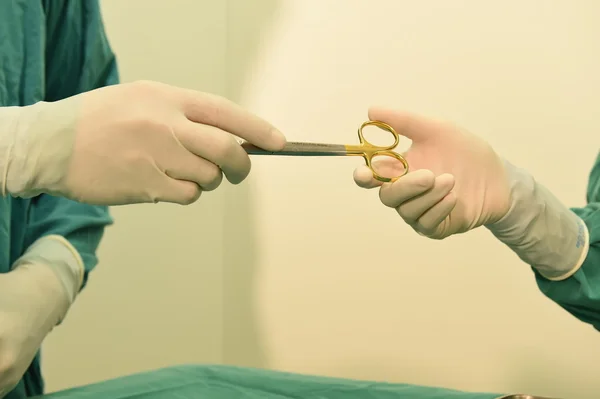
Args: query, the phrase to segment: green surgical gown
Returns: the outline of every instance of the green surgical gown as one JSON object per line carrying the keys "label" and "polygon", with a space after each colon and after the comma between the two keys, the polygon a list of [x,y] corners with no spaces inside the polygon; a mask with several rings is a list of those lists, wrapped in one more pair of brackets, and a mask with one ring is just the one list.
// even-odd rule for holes
{"label": "green surgical gown", "polygon": [[[98,2],[94,0],[2,0],[0,4],[0,106],[21,106],[33,104],[42,100],[53,101],[118,82],[118,74],[115,59],[104,33]],[[24,253],[30,244],[44,235],[59,234],[69,240],[80,253],[84,261],[87,275],[97,265],[96,250],[106,226],[112,222],[107,208],[81,204],[65,199],[43,195],[27,200],[0,196],[0,273],[7,273],[12,263]],[[17,387],[5,399],[15,399],[41,394],[44,386],[38,354]]]}
{"label": "green surgical gown", "polygon": [[571,277],[562,281],[549,281],[536,274],[537,284],[544,294],[581,321],[591,324],[596,330],[600,330],[600,153],[599,153],[589,176],[586,200],[587,205],[571,209],[582,218],[588,228],[590,245],[588,254],[581,268]]}

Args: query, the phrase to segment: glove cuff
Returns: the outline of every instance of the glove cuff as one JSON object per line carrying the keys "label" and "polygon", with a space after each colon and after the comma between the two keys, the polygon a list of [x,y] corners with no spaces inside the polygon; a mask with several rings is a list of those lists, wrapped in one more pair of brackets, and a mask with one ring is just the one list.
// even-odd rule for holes
{"label": "glove cuff", "polygon": [[511,188],[511,207],[505,216],[497,222],[486,227],[501,241],[514,251],[522,260],[530,265],[540,273],[546,279],[556,281],[563,280],[573,275],[581,266],[586,258],[589,247],[589,233],[586,225],[578,216],[563,204],[548,190],[534,179],[528,172],[505,161]]}
{"label": "glove cuff", "polygon": [[0,129],[3,133],[0,137],[0,153],[2,169],[1,193],[5,196],[9,194],[16,197],[30,198],[43,193],[54,194],[60,194],[59,187],[67,170],[73,152],[76,98],[52,102],[41,101],[33,105],[22,107],[10,107],[0,109]]}
{"label": "glove cuff", "polygon": [[79,253],[64,237],[57,235],[48,235],[39,239],[30,246],[23,256],[21,256],[12,266],[13,270],[24,264],[34,264],[49,267],[60,282],[63,288],[68,304],[60,319],[59,324],[66,314],[66,310],[71,306],[80,290],[83,282],[84,272],[84,263]]}
{"label": "glove cuff", "polygon": [[8,187],[9,171],[12,165],[12,161],[16,140],[19,130],[20,119],[23,111],[22,107],[13,106],[9,107],[0,107],[0,132],[3,132],[0,136],[0,165],[1,169],[0,178],[0,193],[3,197],[10,193],[10,189]]}

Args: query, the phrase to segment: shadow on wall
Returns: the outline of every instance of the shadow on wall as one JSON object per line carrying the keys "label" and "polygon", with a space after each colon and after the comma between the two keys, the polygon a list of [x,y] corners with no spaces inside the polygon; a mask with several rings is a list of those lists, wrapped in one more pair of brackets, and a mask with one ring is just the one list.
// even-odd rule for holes
{"label": "shadow on wall", "polygon": [[[236,187],[229,187],[225,198],[224,215],[223,298],[223,363],[251,367],[266,367],[268,362],[259,329],[259,323],[256,305],[256,274],[258,266],[255,235],[255,218],[251,185],[244,184]],[[227,46],[228,84],[227,97],[236,102],[242,101],[244,83],[248,78],[257,54],[281,4],[281,0],[264,0],[258,1],[236,0],[228,0],[228,41]]]}

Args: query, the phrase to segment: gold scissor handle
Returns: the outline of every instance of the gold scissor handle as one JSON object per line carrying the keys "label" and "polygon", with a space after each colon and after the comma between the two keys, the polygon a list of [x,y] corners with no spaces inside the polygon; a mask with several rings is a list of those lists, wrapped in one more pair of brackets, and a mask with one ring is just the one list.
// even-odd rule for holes
{"label": "gold scissor handle", "polygon": [[[362,154],[365,160],[367,166],[371,171],[375,179],[382,182],[393,182],[408,173],[409,169],[408,161],[400,154],[392,151],[399,143],[400,135],[396,132],[392,126],[380,121],[374,120],[364,122],[358,130],[358,135],[362,150]],[[391,157],[399,161],[403,166],[404,170],[401,175],[393,177],[385,177],[378,173],[373,166],[372,162],[373,158],[379,156],[384,156]],[[369,126],[375,126],[390,133],[394,136],[394,143],[388,146],[376,146],[371,143],[364,137],[363,129]]]}
{"label": "gold scissor handle", "polygon": [[[383,122],[374,120],[375,121],[367,121],[362,124],[358,130],[358,135],[360,143],[365,147],[369,147],[374,150],[380,151],[385,150],[391,150],[395,148],[399,143],[399,134],[395,131],[393,127]],[[384,147],[376,146],[371,143],[364,137],[363,130],[369,126],[375,126],[390,133],[394,136],[394,143],[388,146]]]}

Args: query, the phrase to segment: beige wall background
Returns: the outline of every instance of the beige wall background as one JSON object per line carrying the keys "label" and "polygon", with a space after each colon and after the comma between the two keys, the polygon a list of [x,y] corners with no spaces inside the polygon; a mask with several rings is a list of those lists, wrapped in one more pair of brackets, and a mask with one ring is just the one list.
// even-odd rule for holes
{"label": "beige wall background", "polygon": [[[559,308],[540,293],[527,266],[483,230],[439,242],[417,236],[393,212],[379,203],[377,193],[360,190],[352,181],[352,171],[361,159],[313,159],[255,158],[252,177],[240,186],[225,185],[188,208],[164,204],[113,208],[116,224],[108,230],[100,251],[101,262],[67,319],[45,342],[43,361],[49,391],[155,368],[188,362],[237,364],[315,374],[431,385],[476,391],[520,392],[569,398],[596,398],[600,389],[597,373],[600,354],[600,335]],[[598,150],[600,83],[598,50],[600,3],[590,0],[478,1],[340,0],[102,1],[107,31],[120,61],[123,80],[150,79],[225,95],[275,123],[293,140],[352,142],[370,104],[387,104],[455,120],[488,139],[502,154],[531,171],[568,205],[583,205],[587,175]]]}

